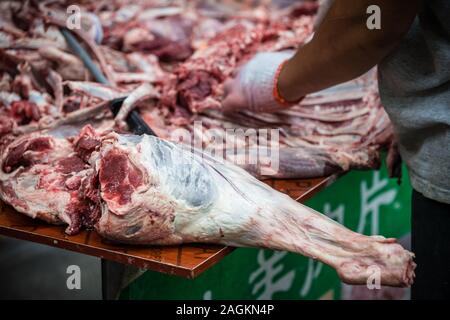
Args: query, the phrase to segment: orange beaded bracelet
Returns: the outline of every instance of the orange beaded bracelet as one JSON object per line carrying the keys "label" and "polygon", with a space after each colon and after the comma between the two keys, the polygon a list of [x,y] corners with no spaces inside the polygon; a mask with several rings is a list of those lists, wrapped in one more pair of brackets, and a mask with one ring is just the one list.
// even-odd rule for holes
{"label": "orange beaded bracelet", "polygon": [[276,101],[281,105],[286,107],[290,107],[298,103],[304,98],[302,97],[296,101],[288,101],[284,98],[282,96],[278,88],[278,80],[281,73],[282,69],[284,66],[288,61],[289,60],[284,60],[279,66],[276,71],[274,79],[273,90],[273,96]]}

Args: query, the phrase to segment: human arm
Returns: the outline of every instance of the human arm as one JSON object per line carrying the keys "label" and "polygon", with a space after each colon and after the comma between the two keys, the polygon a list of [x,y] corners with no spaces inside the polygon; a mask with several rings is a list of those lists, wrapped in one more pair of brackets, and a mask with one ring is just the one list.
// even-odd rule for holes
{"label": "human arm", "polygon": [[[274,85],[280,94],[285,100],[294,102],[306,95],[346,81],[361,75],[380,62],[399,42],[408,30],[420,7],[420,0],[336,0],[333,4],[318,28],[312,40],[299,49],[292,57],[285,62],[276,80],[275,75],[278,67],[258,62],[258,55],[247,64],[254,66],[250,70],[245,65],[236,79],[227,84],[227,94],[223,102],[224,109],[228,111],[243,108],[247,108],[257,111],[274,111],[283,107],[273,96],[268,93],[273,91],[270,85]],[[369,16],[366,11],[370,5],[377,5],[381,11],[381,29],[370,30],[366,24]],[[273,55],[273,61],[279,62],[279,53],[275,52],[266,54]],[[247,78],[246,82],[242,83],[242,78]],[[271,60],[267,55],[265,61]],[[258,99],[252,97],[257,93]],[[271,76],[275,79],[265,79]],[[247,87],[251,82],[251,89]],[[262,89],[260,83],[266,87]],[[263,97],[261,91],[266,92]]]}

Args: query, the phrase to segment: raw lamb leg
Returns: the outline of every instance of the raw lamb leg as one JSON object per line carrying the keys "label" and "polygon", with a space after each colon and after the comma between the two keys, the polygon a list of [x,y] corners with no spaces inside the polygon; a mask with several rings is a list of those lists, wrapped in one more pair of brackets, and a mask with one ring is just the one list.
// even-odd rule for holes
{"label": "raw lamb leg", "polygon": [[299,253],[319,260],[335,268],[342,280],[348,283],[365,283],[375,268],[380,271],[382,285],[407,286],[413,282],[415,264],[412,260],[413,254],[405,250],[392,239],[387,239],[381,236],[366,236],[352,232],[329,218],[296,202],[286,195],[272,189],[240,168],[197,152],[193,153],[177,145],[149,136],[125,136],[112,133],[103,141],[99,153],[93,154],[91,161],[99,175],[102,204],[102,214],[95,228],[102,236],[120,242],[140,244],[158,244],[162,245],[195,242],[220,243],[235,246],[262,247]]}

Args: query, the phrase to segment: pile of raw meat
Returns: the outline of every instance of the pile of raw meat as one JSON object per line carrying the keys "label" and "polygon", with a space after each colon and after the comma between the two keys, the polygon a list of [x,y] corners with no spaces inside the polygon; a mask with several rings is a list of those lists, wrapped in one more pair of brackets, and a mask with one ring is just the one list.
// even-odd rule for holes
{"label": "pile of raw meat", "polygon": [[[298,177],[318,177],[353,168],[372,168],[377,166],[379,148],[390,143],[391,133],[389,121],[380,104],[373,72],[353,81],[307,97],[299,106],[273,114],[243,112],[227,115],[220,112],[224,81],[236,74],[239,67],[259,51],[295,49],[312,37],[316,1],[301,2],[294,6],[275,9],[266,5],[248,7],[229,1],[77,1],[30,1],[0,1],[0,198],[28,216],[56,224],[67,224],[67,234],[75,234],[83,228],[94,228],[103,236],[114,241],[135,244],[174,244],[190,242],[220,243],[237,246],[253,246],[292,251],[316,258],[335,268],[343,280],[350,283],[366,283],[375,265],[380,271],[382,284],[397,286],[409,286],[414,277],[412,255],[392,239],[359,235],[267,186],[252,176]],[[201,150],[227,151],[223,144],[214,144],[214,140],[227,129],[253,130],[279,128],[279,168],[271,172],[264,161],[249,165],[239,159],[256,149],[261,141],[252,141],[236,134],[237,146],[224,162]],[[96,84],[81,61],[71,53],[59,28],[66,26],[69,16],[67,9],[72,3],[81,9],[80,27],[72,30],[111,84]],[[136,108],[159,137],[129,135],[125,119]],[[179,128],[200,141],[200,149],[191,147],[174,134]],[[126,96],[119,113],[114,118],[108,107],[110,100]],[[215,139],[211,139],[211,131],[215,129]],[[240,164],[247,172],[232,163]]]}
{"label": "pile of raw meat", "polygon": [[[389,146],[392,137],[390,123],[379,101],[374,72],[337,88],[309,96],[299,105],[291,109],[273,114],[240,112],[227,116],[220,112],[224,81],[236,74],[239,67],[259,51],[295,49],[311,38],[317,3],[313,1],[301,2],[294,6],[276,10],[269,6],[247,7],[229,2],[206,1],[172,2],[168,5],[165,1],[87,1],[77,4],[81,11],[81,28],[74,31],[93,57],[112,85],[108,86],[96,84],[78,58],[72,54],[58,28],[66,25],[70,15],[65,12],[71,1],[6,1],[1,3],[0,46],[0,134],[19,134],[92,117],[112,120],[105,103],[115,97],[129,96],[117,117],[108,124],[118,130],[126,130],[125,120],[131,109],[138,108],[143,118],[160,137],[171,140],[177,140],[171,133],[180,128],[188,130],[194,138],[201,141],[201,147],[228,154],[222,144],[215,144],[208,133],[213,129],[244,129],[278,128],[280,135],[279,169],[275,172],[264,170],[264,161],[243,166],[254,175],[293,178],[317,177],[354,168],[377,168],[380,147]],[[236,135],[238,148],[227,159],[238,163],[256,145]],[[199,122],[203,125],[199,128],[193,125]]]}

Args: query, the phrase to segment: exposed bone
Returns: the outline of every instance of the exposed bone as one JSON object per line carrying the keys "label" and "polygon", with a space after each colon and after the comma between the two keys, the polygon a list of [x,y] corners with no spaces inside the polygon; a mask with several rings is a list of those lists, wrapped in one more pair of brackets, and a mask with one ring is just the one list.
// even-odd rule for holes
{"label": "exposed bone", "polygon": [[59,73],[56,72],[52,70],[50,70],[48,75],[46,79],[52,88],[55,101],[54,103],[56,107],[61,114],[63,113],[63,85],[62,78]]}
{"label": "exposed bone", "polygon": [[[106,62],[104,57],[102,53],[98,48],[96,44],[90,39],[81,31],[77,29],[71,30],[86,44],[95,57],[99,63],[101,68],[105,75],[111,85],[115,85],[115,81],[112,72]],[[66,28],[66,24],[65,20],[61,20],[55,12],[42,6],[41,5],[41,10],[44,15],[49,22],[60,27]]]}
{"label": "exposed bone", "polygon": [[144,83],[136,89],[130,93],[126,99],[124,100],[119,112],[115,118],[116,123],[120,126],[123,126],[124,121],[128,115],[138,103],[144,100],[152,98],[159,98],[159,93],[154,87],[147,83]]}
{"label": "exposed bone", "polygon": [[85,78],[86,70],[81,60],[75,56],[71,54],[65,52],[55,47],[41,47],[38,51],[41,56],[45,59],[55,62],[57,65],[57,72],[59,73],[63,80],[84,80]]}
{"label": "exposed bone", "polygon": [[122,97],[126,95],[126,92],[124,92],[119,89],[109,86],[93,82],[83,81],[67,81],[63,83],[65,84],[72,90],[76,92],[80,92],[89,96],[98,98],[104,100],[113,100],[111,99]]}
{"label": "exposed bone", "polygon": [[82,123],[93,118],[98,115],[107,110],[110,102],[108,101],[104,101],[92,107],[85,108],[66,114],[61,118],[54,118],[50,117],[41,119],[40,123],[35,123],[28,125],[16,127],[13,131],[14,135],[19,135],[33,132],[41,130],[45,130],[57,128],[64,125],[69,125],[77,123]]}

